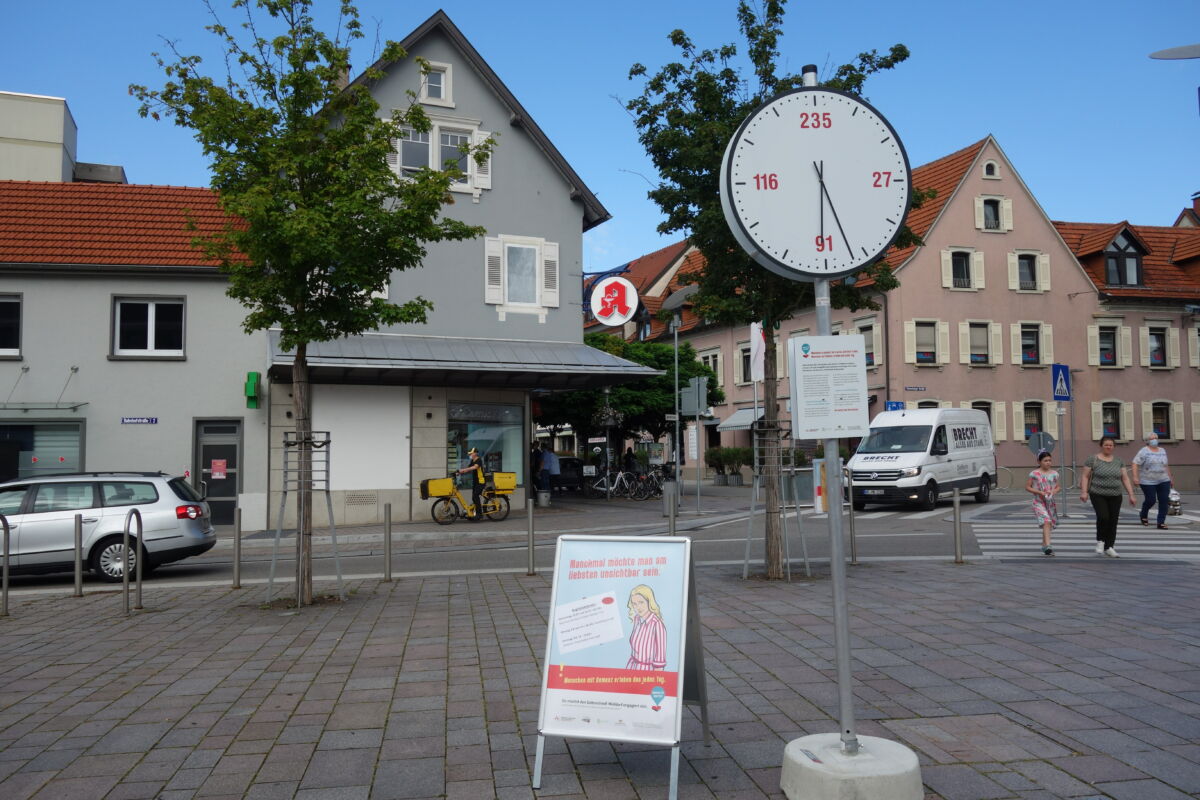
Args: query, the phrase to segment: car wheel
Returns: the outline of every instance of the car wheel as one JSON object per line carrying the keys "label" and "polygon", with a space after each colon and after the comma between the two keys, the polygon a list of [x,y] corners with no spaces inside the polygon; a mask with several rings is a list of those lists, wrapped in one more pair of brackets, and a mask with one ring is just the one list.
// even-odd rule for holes
{"label": "car wheel", "polygon": [[[89,560],[91,571],[102,580],[108,582],[118,582],[123,580],[125,559],[122,554],[123,546],[123,536],[113,536],[103,540],[93,549]],[[133,570],[136,570],[136,553],[140,551],[136,543],[136,539],[131,538],[131,545],[128,559]],[[143,565],[143,576],[147,572],[145,563]],[[136,573],[131,571],[130,578],[134,578]]]}
{"label": "car wheel", "polygon": [[854,510],[858,512],[865,510],[866,506],[866,502],[856,501],[852,504]]}
{"label": "car wheel", "polygon": [[990,477],[986,474],[981,477],[979,487],[975,495],[975,501],[978,503],[987,503],[990,498]]}
{"label": "car wheel", "polygon": [[936,483],[931,481],[924,489],[921,503],[921,507],[926,510],[931,510],[936,509],[938,497],[938,488]]}
{"label": "car wheel", "polygon": [[434,502],[431,510],[431,514],[434,521],[441,525],[448,525],[454,522],[458,515],[458,508],[454,501],[448,498],[441,498]]}

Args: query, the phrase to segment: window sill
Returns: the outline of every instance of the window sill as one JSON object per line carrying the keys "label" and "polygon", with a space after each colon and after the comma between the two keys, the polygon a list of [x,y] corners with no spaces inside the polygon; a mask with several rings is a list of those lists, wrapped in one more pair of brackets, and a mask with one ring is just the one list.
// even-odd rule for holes
{"label": "window sill", "polygon": [[113,361],[187,361],[186,355],[155,355],[151,354],[139,355],[115,354],[109,354],[106,360]]}
{"label": "window sill", "polygon": [[1024,364],[1020,365],[1022,370],[1030,369],[1037,370],[1042,370],[1046,369],[1051,365],[1047,364],[1042,364]]}
{"label": "window sill", "polygon": [[1176,367],[1169,366],[1165,365],[1151,365],[1147,367],[1147,368],[1153,371],[1170,371],[1176,369]]}
{"label": "window sill", "polygon": [[975,363],[973,364],[965,364],[970,369],[993,369],[999,365],[992,363]]}
{"label": "window sill", "polygon": [[983,233],[994,234],[1004,234],[1010,232],[1002,228],[990,228],[984,227],[982,228],[977,228],[977,230]]}
{"label": "window sill", "polygon": [[916,363],[911,365],[919,369],[940,369],[945,365],[938,363]]}
{"label": "window sill", "polygon": [[1046,294],[1048,290],[1034,289],[1013,289],[1014,293],[1025,294]]}
{"label": "window sill", "polygon": [[505,322],[507,314],[536,315],[540,324],[545,324],[547,314],[550,309],[543,306],[528,306],[500,304],[494,306],[498,316],[498,321]]}
{"label": "window sill", "polygon": [[0,356],[0,361],[7,361],[11,362],[16,361],[23,361],[23,355],[19,354],[4,354]]}
{"label": "window sill", "polygon": [[981,290],[977,287],[958,287],[953,286],[949,287],[943,287],[950,291],[961,292],[978,292]]}

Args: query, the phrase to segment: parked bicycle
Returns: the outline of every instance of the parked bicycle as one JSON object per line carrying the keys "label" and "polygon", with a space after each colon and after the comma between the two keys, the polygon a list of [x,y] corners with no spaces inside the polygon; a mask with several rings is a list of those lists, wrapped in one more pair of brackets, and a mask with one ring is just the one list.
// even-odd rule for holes
{"label": "parked bicycle", "polygon": [[632,498],[635,492],[636,477],[631,473],[620,470],[611,470],[606,473],[602,473],[594,477],[585,479],[584,486],[584,493],[586,497],[593,498],[601,497],[622,498]]}
{"label": "parked bicycle", "polygon": [[[469,518],[476,513],[475,507],[459,491],[453,475],[444,478],[428,479],[421,481],[421,499],[436,498],[431,508],[431,515],[434,521],[442,525],[450,524],[460,517]],[[486,484],[481,495],[479,514],[490,521],[502,521],[508,517],[510,510],[509,496],[516,486],[516,473],[497,472],[485,475]]]}

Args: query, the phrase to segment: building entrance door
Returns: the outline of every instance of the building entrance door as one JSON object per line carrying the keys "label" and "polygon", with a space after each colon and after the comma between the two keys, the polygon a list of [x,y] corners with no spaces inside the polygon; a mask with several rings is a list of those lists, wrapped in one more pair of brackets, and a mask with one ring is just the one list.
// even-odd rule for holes
{"label": "building entrance door", "polygon": [[214,524],[232,525],[240,486],[240,466],[242,443],[241,420],[197,420],[196,425],[196,444],[194,451],[197,460],[193,473],[210,506]]}

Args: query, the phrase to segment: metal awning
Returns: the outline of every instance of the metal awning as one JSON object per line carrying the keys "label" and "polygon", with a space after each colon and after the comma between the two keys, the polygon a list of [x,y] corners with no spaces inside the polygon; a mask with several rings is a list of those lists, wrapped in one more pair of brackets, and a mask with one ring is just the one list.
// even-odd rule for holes
{"label": "metal awning", "polygon": [[744,408],[738,410],[727,419],[718,424],[717,431],[738,430],[746,430],[750,429],[753,423],[763,417],[764,413],[764,409]]}
{"label": "metal awning", "polygon": [[[593,388],[630,382],[663,374],[658,371],[577,342],[475,339],[383,333],[376,333],[307,345],[307,359],[311,383],[444,386],[558,391]],[[268,374],[276,381],[290,381],[294,355],[279,348],[280,331],[269,331],[271,365]]]}

